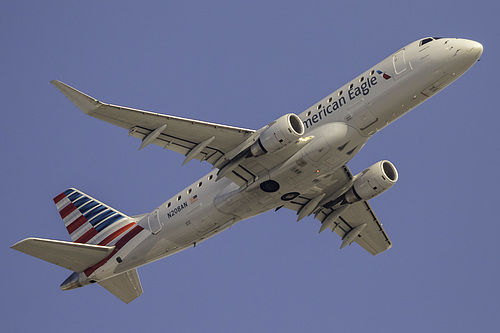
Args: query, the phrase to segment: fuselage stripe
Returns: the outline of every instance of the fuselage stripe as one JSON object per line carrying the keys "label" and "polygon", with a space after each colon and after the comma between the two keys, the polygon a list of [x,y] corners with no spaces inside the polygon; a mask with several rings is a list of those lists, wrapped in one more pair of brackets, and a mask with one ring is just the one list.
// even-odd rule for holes
{"label": "fuselage stripe", "polygon": [[120,235],[124,232],[129,229],[136,224],[134,223],[130,223],[122,227],[106,237],[106,238],[101,241],[98,245],[107,245],[110,243]]}
{"label": "fuselage stripe", "polygon": [[96,264],[86,269],[84,272],[87,277],[91,275],[94,272],[100,267],[107,263],[109,260],[111,258],[125,245],[134,237],[138,234],[143,230],[144,230],[141,226],[137,225],[131,230],[116,243],[115,248],[110,255]]}

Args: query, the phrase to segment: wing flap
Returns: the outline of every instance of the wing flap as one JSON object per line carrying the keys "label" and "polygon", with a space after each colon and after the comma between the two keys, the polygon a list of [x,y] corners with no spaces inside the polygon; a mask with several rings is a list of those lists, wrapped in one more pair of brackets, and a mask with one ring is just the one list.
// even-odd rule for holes
{"label": "wing flap", "polygon": [[[387,250],[392,246],[391,242],[369,203],[365,201],[361,201],[348,206],[340,215],[329,227],[334,232],[344,240],[351,231],[360,226],[366,223],[362,230],[353,240],[372,255],[376,255]],[[321,184],[316,183],[318,191],[304,194],[286,203],[284,207],[298,212],[313,198],[325,192],[325,197],[314,211],[316,219],[322,222],[333,212],[331,208],[339,197],[352,186],[353,178],[352,174],[347,166],[343,166],[328,177],[321,180]],[[350,239],[348,243],[352,242]]]}
{"label": "wing flap", "polygon": [[140,280],[138,275],[137,268],[129,271],[125,272],[108,279],[98,282],[101,286],[123,301],[123,302],[128,303],[132,301],[141,295],[143,291]]}
{"label": "wing flap", "polygon": [[[186,156],[191,150],[204,141],[209,140],[207,139],[203,140],[204,137],[200,137],[193,140],[187,140],[186,138],[175,136],[171,133],[168,124],[165,133],[161,133],[152,143],[157,145],[165,149],[171,150]],[[197,154],[194,158],[200,160],[206,160],[213,165],[221,155],[225,153],[216,147],[208,144],[204,149]],[[137,138],[142,141],[152,132],[150,129],[138,126],[135,126],[129,129],[129,135]],[[196,142],[201,139],[200,143]]]}
{"label": "wing flap", "polygon": [[334,231],[341,237],[344,238],[350,231],[363,224],[366,223],[366,226],[360,234],[353,240],[360,246],[373,255],[376,255],[389,249],[392,245],[392,244],[381,224],[372,209],[368,202],[359,202],[352,205],[342,214],[335,224],[330,228]]}
{"label": "wing flap", "polygon": [[11,248],[70,270],[77,272],[81,272],[105,258],[114,250],[115,246],[104,246],[76,243],[38,238],[27,238],[11,246]]}

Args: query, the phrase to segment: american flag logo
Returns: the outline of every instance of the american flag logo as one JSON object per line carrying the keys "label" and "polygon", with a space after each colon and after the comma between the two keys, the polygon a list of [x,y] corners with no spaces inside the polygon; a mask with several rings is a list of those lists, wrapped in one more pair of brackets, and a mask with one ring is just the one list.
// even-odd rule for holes
{"label": "american flag logo", "polygon": [[377,73],[383,76],[384,79],[387,80],[391,78],[391,76],[379,70],[377,70]]}
{"label": "american flag logo", "polygon": [[191,204],[192,204],[198,200],[198,196],[196,195],[195,195],[189,199],[190,203]]}

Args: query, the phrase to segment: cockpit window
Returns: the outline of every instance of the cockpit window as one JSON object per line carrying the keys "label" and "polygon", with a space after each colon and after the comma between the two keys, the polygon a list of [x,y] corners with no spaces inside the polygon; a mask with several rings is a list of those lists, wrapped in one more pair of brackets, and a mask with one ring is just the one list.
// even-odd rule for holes
{"label": "cockpit window", "polygon": [[420,46],[422,46],[434,40],[433,38],[429,37],[430,38],[426,38],[420,41]]}

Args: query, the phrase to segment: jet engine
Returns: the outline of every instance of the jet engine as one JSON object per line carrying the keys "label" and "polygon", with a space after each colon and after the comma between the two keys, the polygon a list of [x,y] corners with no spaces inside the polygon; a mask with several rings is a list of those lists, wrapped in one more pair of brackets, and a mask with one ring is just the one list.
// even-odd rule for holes
{"label": "jet engine", "polygon": [[268,125],[266,127],[262,132],[256,142],[253,143],[250,149],[252,156],[258,156],[263,155],[263,154],[275,152],[285,147],[299,139],[304,133],[304,124],[298,116],[292,113],[290,113],[279,118]]}
{"label": "jet engine", "polygon": [[356,176],[353,186],[344,194],[344,203],[351,204],[358,201],[365,201],[373,198],[384,192],[394,185],[398,179],[398,173],[394,165],[390,161],[384,160],[374,164]]}

